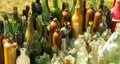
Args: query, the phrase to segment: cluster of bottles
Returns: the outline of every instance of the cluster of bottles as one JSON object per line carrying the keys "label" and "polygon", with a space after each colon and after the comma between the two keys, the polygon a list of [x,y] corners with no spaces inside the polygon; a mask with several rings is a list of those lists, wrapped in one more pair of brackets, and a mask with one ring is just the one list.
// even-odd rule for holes
{"label": "cluster of bottles", "polygon": [[[1,30],[0,35],[0,63],[3,64],[44,64],[94,64],[100,64],[115,63],[113,62],[117,63],[120,61],[115,61],[108,59],[111,58],[119,58],[115,55],[114,55],[115,57],[109,55],[114,54],[108,49],[112,47],[111,46],[111,44],[116,43],[116,44],[111,48],[116,48],[111,50],[116,51],[120,48],[115,46],[115,45],[119,45],[118,42],[120,42],[118,39],[117,41],[119,34],[119,23],[117,26],[115,25],[119,22],[115,22],[118,21],[120,16],[118,17],[116,16],[118,12],[113,12],[118,9],[120,1],[120,0],[113,0],[116,2],[114,6],[113,4],[113,9],[111,9],[112,20],[113,22],[107,20],[110,20],[110,12],[107,8],[104,7],[104,0],[100,0],[101,3],[99,8],[97,12],[95,12],[94,6],[90,4],[90,8],[86,10],[86,0],[73,0],[73,5],[70,11],[69,10],[69,6],[68,1],[62,3],[62,12],[60,9],[58,5],[58,0],[53,0],[53,6],[52,10],[49,9],[48,4],[48,0],[42,0],[41,4],[39,0],[36,0],[36,2],[32,2],[31,7],[32,11],[31,15],[29,11],[30,10],[29,6],[25,6],[27,7],[22,11],[22,15],[20,19],[20,17],[17,10],[17,6],[13,8],[13,19],[10,23],[6,14],[3,15],[4,20],[3,23],[1,21],[0,23],[2,27],[0,27]],[[113,35],[111,32],[110,27],[112,29]],[[115,26],[116,26],[116,29],[114,33],[114,30]],[[106,9],[107,9],[108,12],[106,12]],[[3,33],[5,34],[3,36],[2,32]],[[113,37],[116,36],[116,38]],[[117,51],[116,54],[118,54]],[[111,25],[112,22],[112,27]]]}

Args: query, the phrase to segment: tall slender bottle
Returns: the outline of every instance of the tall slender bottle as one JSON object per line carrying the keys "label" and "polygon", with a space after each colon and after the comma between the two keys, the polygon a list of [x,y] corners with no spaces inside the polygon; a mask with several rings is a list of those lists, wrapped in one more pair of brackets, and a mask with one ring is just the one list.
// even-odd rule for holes
{"label": "tall slender bottle", "polygon": [[26,29],[25,38],[27,43],[26,43],[28,48],[28,50],[31,45],[34,39],[34,32],[33,23],[31,19],[32,19],[31,16],[28,20],[27,28]]}
{"label": "tall slender bottle", "polygon": [[14,42],[12,42],[14,41],[9,38],[5,39],[7,40],[4,40],[3,44],[4,50],[4,64],[16,64],[16,55],[17,55],[16,51],[18,47],[16,43]]}
{"label": "tall slender bottle", "polygon": [[99,24],[100,22],[98,21],[101,21],[102,17],[102,9],[100,9],[95,13],[94,18],[93,24],[92,28],[93,32],[96,32]]}
{"label": "tall slender bottle", "polygon": [[72,7],[70,11],[71,15],[75,14],[74,13],[77,0],[73,0]]}
{"label": "tall slender bottle", "polygon": [[66,9],[62,11],[62,15],[61,24],[62,28],[64,25],[64,23],[69,22],[71,22],[71,15],[69,11],[69,10]]}
{"label": "tall slender bottle", "polygon": [[42,20],[45,22],[49,23],[50,18],[49,15],[48,2],[48,0],[42,0],[42,4],[41,2],[42,6]]}
{"label": "tall slender bottle", "polygon": [[73,35],[72,33],[73,37],[77,38],[79,34],[82,34],[83,32],[83,18],[81,14],[80,13],[80,3],[79,2],[81,1],[77,0],[77,3],[75,7],[75,11],[72,17],[71,23],[72,27],[72,28],[73,33],[72,31]]}
{"label": "tall slender bottle", "polygon": [[3,64],[4,64],[4,54],[2,41],[3,40],[3,36],[1,32],[0,33],[0,63]]}
{"label": "tall slender bottle", "polygon": [[59,7],[58,6],[58,0],[53,0],[53,4],[52,13],[54,14],[54,18],[55,16],[58,20],[59,22],[61,19],[61,11]]}
{"label": "tall slender bottle", "polygon": [[54,18],[53,21],[50,22],[50,29],[49,33],[50,39],[52,42],[52,38],[54,31],[55,33],[55,30],[58,26],[59,25],[58,22],[57,18]]}
{"label": "tall slender bottle", "polygon": [[86,12],[86,17],[85,24],[85,28],[86,30],[90,22],[94,23],[93,22],[95,11],[92,5],[90,5],[90,7]]}

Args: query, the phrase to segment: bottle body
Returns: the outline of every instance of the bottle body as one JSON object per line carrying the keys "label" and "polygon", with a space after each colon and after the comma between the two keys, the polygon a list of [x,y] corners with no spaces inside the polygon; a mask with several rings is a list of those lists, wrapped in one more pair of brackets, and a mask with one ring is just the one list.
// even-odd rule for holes
{"label": "bottle body", "polygon": [[17,52],[16,54],[17,44],[14,42],[10,42],[6,40],[5,40],[3,44],[4,50],[4,63],[7,64],[16,64],[16,56]]}
{"label": "bottle body", "polygon": [[2,41],[3,40],[3,36],[1,32],[0,33],[0,63],[3,64],[4,64],[4,54]]}

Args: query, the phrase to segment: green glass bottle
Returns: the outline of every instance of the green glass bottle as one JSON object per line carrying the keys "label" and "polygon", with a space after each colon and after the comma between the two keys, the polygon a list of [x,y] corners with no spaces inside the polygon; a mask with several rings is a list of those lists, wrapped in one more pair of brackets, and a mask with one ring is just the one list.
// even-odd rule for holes
{"label": "green glass bottle", "polygon": [[56,17],[58,20],[59,22],[61,19],[61,11],[59,7],[58,6],[58,0],[53,0],[53,5],[52,12],[55,18]]}
{"label": "green glass bottle", "polygon": [[49,12],[48,3],[47,5],[48,0],[42,0],[42,4],[41,2],[42,6],[42,18],[44,22],[49,22],[50,18],[49,16]]}
{"label": "green glass bottle", "polygon": [[77,0],[73,0],[72,8],[71,8],[70,12],[73,16],[74,13]]}

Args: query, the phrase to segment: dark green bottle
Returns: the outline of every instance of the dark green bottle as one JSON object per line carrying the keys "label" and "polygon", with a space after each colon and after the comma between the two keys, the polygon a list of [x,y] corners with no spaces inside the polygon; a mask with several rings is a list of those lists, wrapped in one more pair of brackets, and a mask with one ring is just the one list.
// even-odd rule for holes
{"label": "dark green bottle", "polygon": [[48,0],[42,0],[42,4],[41,2],[42,6],[42,19],[43,21],[48,23],[50,19],[49,14],[48,2],[47,4]]}
{"label": "dark green bottle", "polygon": [[53,5],[52,12],[55,18],[56,17],[58,20],[59,22],[61,19],[61,11],[59,7],[58,6],[58,0],[53,0]]}
{"label": "dark green bottle", "polygon": [[74,13],[77,0],[73,0],[73,2],[72,7],[70,11],[71,15],[75,14]]}

